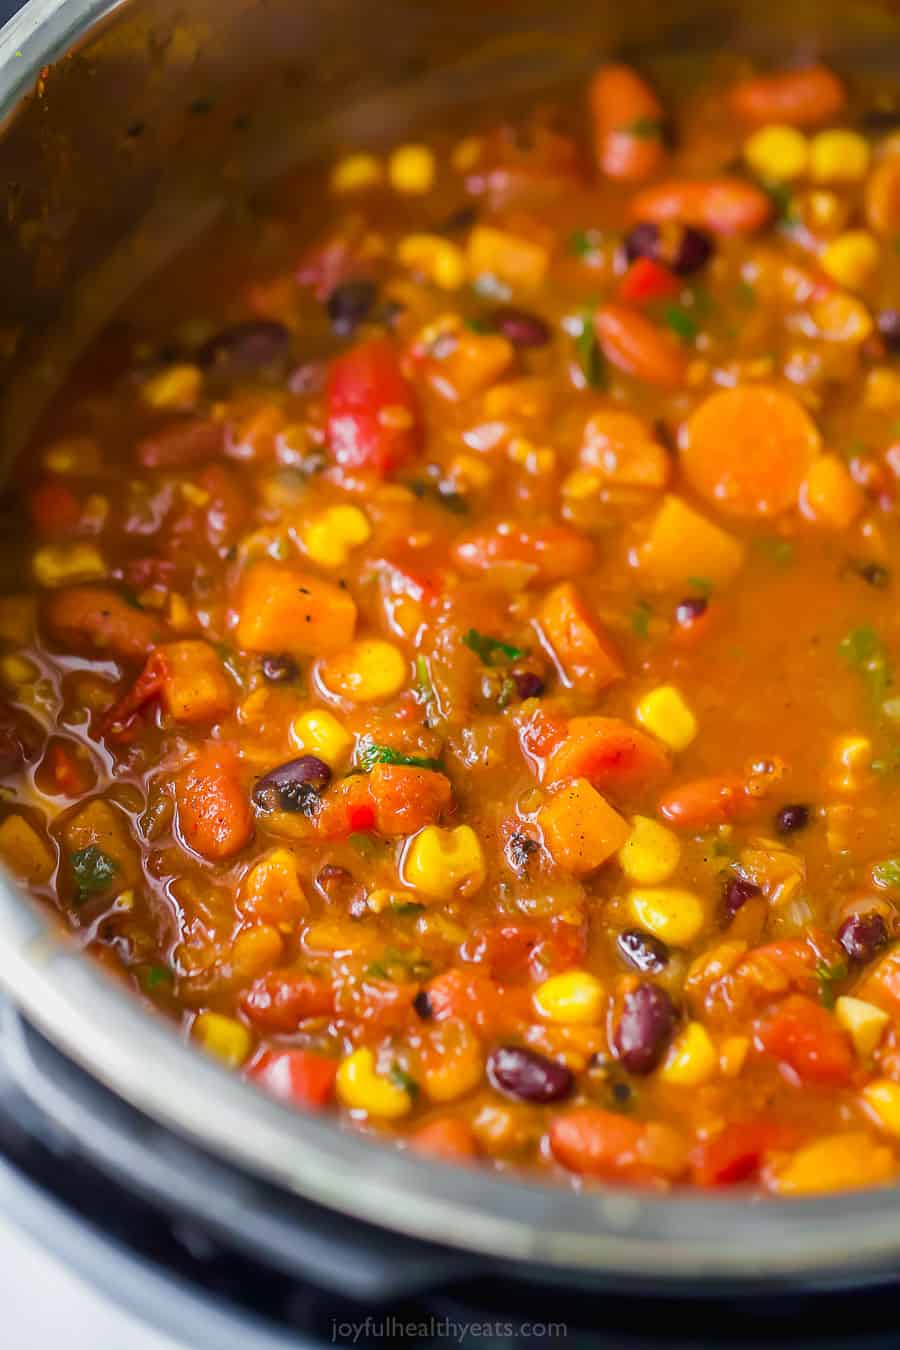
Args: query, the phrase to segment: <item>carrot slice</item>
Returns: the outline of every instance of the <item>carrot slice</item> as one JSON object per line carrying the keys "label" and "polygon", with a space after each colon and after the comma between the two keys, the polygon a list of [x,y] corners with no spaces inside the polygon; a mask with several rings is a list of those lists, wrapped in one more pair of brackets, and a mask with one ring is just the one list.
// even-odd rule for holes
{"label": "carrot slice", "polygon": [[597,162],[604,173],[617,180],[632,181],[646,178],[656,171],[664,153],[662,106],[648,84],[632,69],[625,65],[609,65],[599,70],[591,82],[589,93]]}
{"label": "carrot slice", "polygon": [[624,670],[612,640],[606,635],[590,613],[583,599],[572,583],[562,583],[551,590],[541,603],[538,618],[540,628],[570,686],[580,692],[594,694],[623,678]]}
{"label": "carrot slice", "polygon": [[236,631],[238,643],[246,650],[257,652],[287,651],[303,655],[330,655],[347,646],[352,639],[356,621],[356,605],[346,590],[285,563],[263,560],[252,565],[243,578],[238,603],[239,620]]}
{"label": "carrot slice", "polygon": [[625,373],[664,388],[679,388],[684,384],[687,372],[687,358],[672,337],[658,328],[652,321],[639,312],[621,304],[608,304],[597,311],[594,322],[597,337],[604,355],[612,364]]}
{"label": "carrot slice", "polygon": [[452,798],[452,789],[449,779],[442,773],[428,769],[402,765],[376,764],[369,775],[369,787],[376,814],[375,826],[378,832],[387,836],[397,836],[414,833],[425,825],[435,822],[450,805]]}
{"label": "carrot slice", "polygon": [[741,386],[712,394],[697,409],[687,422],[681,460],[686,478],[699,495],[735,516],[774,516],[797,506],[800,488],[820,450],[820,437],[816,426],[797,399],[774,387]]}
{"label": "carrot slice", "polygon": [[548,764],[547,777],[550,782],[571,778],[586,778],[600,791],[633,789],[662,780],[670,773],[671,765],[668,755],[656,740],[643,731],[620,719],[597,716],[571,718],[565,740],[554,751]]}
{"label": "carrot slice", "polygon": [[795,70],[748,78],[737,83],[731,90],[730,100],[733,111],[744,120],[758,124],[785,123],[795,126],[812,126],[830,120],[840,113],[846,102],[845,90],[839,79],[824,66],[816,65]]}

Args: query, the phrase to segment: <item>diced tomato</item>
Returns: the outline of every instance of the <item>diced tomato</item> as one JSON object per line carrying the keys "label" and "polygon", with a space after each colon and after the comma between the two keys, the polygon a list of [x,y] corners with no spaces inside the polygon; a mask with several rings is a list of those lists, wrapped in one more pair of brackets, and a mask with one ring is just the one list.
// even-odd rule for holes
{"label": "diced tomato", "polygon": [[402,1033],[419,1020],[412,1003],[422,987],[418,983],[408,982],[399,983],[367,976],[362,982],[353,982],[342,987],[338,994],[337,1005],[338,1014],[349,1018],[353,1026],[353,1034],[357,1037],[362,1030],[366,1037],[390,1035]]}
{"label": "diced tomato", "polygon": [[570,1171],[595,1177],[644,1183],[658,1179],[674,1179],[683,1172],[686,1162],[685,1151],[680,1137],[668,1126],[640,1121],[593,1106],[585,1106],[554,1117],[550,1127],[549,1140],[551,1149],[557,1160]]}
{"label": "diced tomato", "polygon": [[326,389],[328,446],[333,457],[342,468],[369,470],[384,476],[400,467],[416,453],[421,442],[421,418],[415,390],[403,374],[396,350],[388,339],[376,338],[351,349],[336,359],[330,367]]}
{"label": "diced tomato", "polygon": [[599,791],[610,790],[628,791],[657,782],[666,777],[672,768],[670,758],[660,743],[646,733],[620,719],[591,716],[571,718],[565,739],[551,755],[545,776],[549,782],[582,777],[588,779]]}
{"label": "diced tomato", "polygon": [[240,779],[239,763],[235,753],[228,745],[208,742],[175,778],[175,789],[178,823],[181,836],[186,846],[210,861],[217,861],[231,856],[242,848],[253,836],[253,819],[247,797]]}
{"label": "diced tomato", "polygon": [[78,797],[89,791],[94,782],[85,765],[80,762],[75,752],[62,742],[54,740],[49,747],[48,757],[54,784],[61,793],[71,797]]}
{"label": "diced tomato", "polygon": [[379,833],[390,837],[413,834],[424,826],[435,822],[450,805],[452,798],[452,789],[449,779],[442,773],[412,766],[376,764],[369,775],[369,787],[375,810],[375,828]]}
{"label": "diced tomato", "polygon": [[456,1117],[441,1117],[428,1122],[417,1129],[410,1138],[410,1146],[414,1151],[445,1162],[456,1162],[470,1160],[477,1156],[477,1145],[471,1126],[463,1119]]}
{"label": "diced tomato", "polygon": [[894,947],[877,961],[854,992],[861,999],[872,1002],[896,1015],[900,1015],[900,947]]}
{"label": "diced tomato", "polygon": [[331,985],[319,978],[291,970],[276,970],[260,977],[240,996],[241,1007],[247,1017],[268,1034],[289,1034],[296,1031],[305,1018],[326,1016],[333,1012],[335,1004],[335,994]]}
{"label": "diced tomato", "polygon": [[462,946],[461,954],[465,960],[486,965],[494,979],[501,982],[523,979],[530,974],[532,978],[541,979],[579,964],[585,955],[586,935],[584,926],[554,919],[550,925],[502,923],[477,930]]}
{"label": "diced tomato", "polygon": [[659,299],[670,298],[678,294],[680,289],[680,282],[666,267],[647,257],[639,257],[631,265],[619,285],[618,298],[629,303],[642,304]]}
{"label": "diced tomato", "polygon": [[43,534],[63,534],[71,532],[78,526],[81,515],[81,505],[77,496],[68,485],[57,480],[46,480],[37,486],[31,495],[30,502],[31,516],[36,529]]}
{"label": "diced tomato", "polygon": [[338,1064],[337,1060],[300,1049],[265,1050],[256,1058],[248,1071],[248,1076],[271,1095],[297,1106],[313,1110],[322,1108],[333,1099]]}
{"label": "diced tomato", "polygon": [[690,829],[702,829],[750,818],[759,808],[759,800],[746,793],[744,780],[736,776],[722,776],[689,781],[671,790],[659,803],[660,813],[673,825]]}
{"label": "diced tomato", "polygon": [[476,970],[464,970],[457,968],[449,970],[432,980],[426,990],[435,1019],[458,1018],[483,1031],[498,1033],[508,1032],[519,1026],[532,1015],[528,989],[499,985],[488,975]]}
{"label": "diced tomato", "polygon": [[772,1150],[794,1147],[799,1141],[799,1133],[784,1124],[761,1118],[728,1124],[719,1134],[698,1144],[690,1155],[693,1181],[700,1186],[709,1187],[733,1185],[756,1179],[768,1153]]}
{"label": "diced tomato", "polygon": [[773,1012],[757,1021],[754,1028],[754,1041],[758,1050],[777,1059],[790,1070],[794,1078],[807,1085],[844,1085],[850,1082],[855,1062],[850,1041],[833,1017],[823,1006],[802,995],[796,994],[788,997]]}
{"label": "diced tomato", "polygon": [[158,697],[166,712],[176,721],[188,724],[214,721],[229,711],[233,703],[231,689],[216,652],[205,642],[188,640],[161,646],[152,653],[144,669],[131,689],[107,715],[106,723],[112,736],[118,739],[127,739],[137,715],[148,704]]}
{"label": "diced tomato", "polygon": [[376,828],[376,807],[371,795],[368,775],[351,775],[332,784],[323,795],[321,809],[315,819],[315,826],[318,833],[328,839],[344,839],[352,833],[366,833]]}
{"label": "diced tomato", "polygon": [[567,734],[568,722],[563,716],[543,707],[537,707],[518,724],[519,740],[523,753],[530,759],[539,763],[548,758],[564,740]]}

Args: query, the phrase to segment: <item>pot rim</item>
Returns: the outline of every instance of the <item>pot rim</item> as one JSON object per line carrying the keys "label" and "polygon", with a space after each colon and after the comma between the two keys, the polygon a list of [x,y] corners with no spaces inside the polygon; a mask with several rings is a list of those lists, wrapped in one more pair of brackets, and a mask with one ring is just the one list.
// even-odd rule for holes
{"label": "pot rim", "polygon": [[[600,1185],[580,1190],[434,1163],[341,1128],[326,1118],[302,1115],[251,1087],[185,1042],[82,953],[52,913],[43,909],[0,871],[0,985],[50,1041],[123,1099],[156,1121],[253,1174],[337,1212],[407,1235],[511,1262],[540,1262],[550,1273],[683,1283],[700,1281],[733,1285],[833,1282],[837,1275],[849,1284],[900,1262],[900,1191],[896,1186],[792,1200],[724,1196],[685,1191],[656,1194]],[[43,65],[95,33],[128,0],[31,0],[0,33],[0,126],[5,124]]]}

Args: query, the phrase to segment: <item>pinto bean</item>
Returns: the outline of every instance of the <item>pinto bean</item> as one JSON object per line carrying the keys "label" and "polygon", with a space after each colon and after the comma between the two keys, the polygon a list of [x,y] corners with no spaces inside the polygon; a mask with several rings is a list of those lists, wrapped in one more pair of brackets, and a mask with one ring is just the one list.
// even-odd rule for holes
{"label": "pinto bean", "polygon": [[609,304],[598,310],[595,316],[595,330],[602,350],[607,359],[621,371],[663,388],[679,388],[686,380],[687,359],[670,335],[662,331],[642,313],[619,304]]}
{"label": "pinto bean", "polygon": [[737,83],[731,88],[730,101],[733,111],[745,121],[756,124],[783,123],[799,127],[814,126],[832,119],[842,111],[846,101],[846,94],[842,84],[835,74],[822,65],[815,65],[804,68],[748,78]]}
{"label": "pinto bean", "polygon": [[631,203],[630,212],[633,220],[657,222],[675,220],[720,235],[729,235],[755,232],[765,226],[771,217],[773,206],[769,196],[760,188],[739,178],[724,176],[705,180],[673,179],[644,189],[636,194]]}

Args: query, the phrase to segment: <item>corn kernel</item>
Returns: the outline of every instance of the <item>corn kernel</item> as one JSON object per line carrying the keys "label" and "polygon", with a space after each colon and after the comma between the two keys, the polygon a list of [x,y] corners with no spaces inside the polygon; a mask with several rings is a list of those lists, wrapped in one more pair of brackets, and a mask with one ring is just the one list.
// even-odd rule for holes
{"label": "corn kernel", "polygon": [[322,667],[322,678],[325,685],[332,692],[355,703],[380,702],[397,694],[407,681],[409,674],[408,661],[398,647],[379,639],[360,639],[329,660]]}
{"label": "corn kernel", "polygon": [[345,760],[353,746],[353,738],[332,713],[322,710],[312,710],[298,716],[292,723],[291,734],[298,748],[321,759],[333,769],[337,767]]}
{"label": "corn kernel", "polygon": [[880,257],[879,245],[873,235],[864,230],[851,230],[841,234],[827,244],[821,256],[821,264],[825,272],[841,286],[851,290],[856,290],[865,285],[877,268]]}
{"label": "corn kernel", "polygon": [[641,699],[636,709],[637,720],[672,750],[681,751],[691,743],[697,734],[697,724],[693,713],[675,686],[665,685],[652,690]]}
{"label": "corn kernel", "polygon": [[864,137],[857,133],[846,129],[833,129],[820,132],[812,139],[810,150],[810,177],[819,184],[860,182],[868,172],[871,156],[869,144]]}
{"label": "corn kernel", "polygon": [[549,251],[542,245],[511,232],[487,226],[476,226],[470,234],[467,249],[467,266],[470,279],[476,281],[480,276],[489,275],[513,288],[535,289],[543,282],[549,263]]}
{"label": "corn kernel", "polygon": [[807,138],[795,128],[779,124],[770,124],[753,133],[744,144],[743,153],[745,161],[753,172],[761,179],[772,182],[784,182],[801,176],[807,168],[809,149]]}
{"label": "corn kernel", "polygon": [[400,241],[397,250],[397,259],[402,266],[419,273],[440,288],[446,290],[457,290],[462,286],[466,278],[465,258],[460,248],[451,241],[435,234],[419,233],[409,235]]}
{"label": "corn kernel", "polygon": [[192,1027],[192,1035],[205,1050],[230,1067],[237,1067],[245,1061],[251,1049],[252,1039],[249,1030],[237,1019],[211,1012],[197,1014]]}
{"label": "corn kernel", "polygon": [[719,1054],[719,1067],[722,1074],[727,1077],[737,1077],[743,1068],[750,1048],[750,1038],[742,1036],[729,1036],[721,1043]]}
{"label": "corn kernel", "polygon": [[465,173],[473,169],[480,160],[483,148],[483,141],[477,137],[471,136],[462,139],[454,148],[451,155],[451,162],[454,169],[460,173]]}
{"label": "corn kernel", "polygon": [[688,1023],[673,1043],[665,1060],[659,1071],[661,1081],[674,1085],[697,1087],[710,1080],[718,1070],[719,1056],[708,1033],[701,1023],[694,1021]]}
{"label": "corn kernel", "polygon": [[588,500],[598,495],[603,485],[603,481],[597,474],[584,470],[575,470],[566,476],[561,485],[561,491],[564,497],[572,501],[583,501]]}
{"label": "corn kernel", "polygon": [[459,894],[468,896],[476,892],[484,883],[486,872],[483,850],[478,836],[470,826],[464,825],[448,830],[430,824],[421,830],[411,840],[404,854],[401,871],[405,883],[426,895],[437,899],[448,900]]}
{"label": "corn kernel", "polygon": [[283,954],[283,938],[274,924],[258,923],[240,930],[232,941],[230,953],[230,963],[232,974],[241,979],[249,979],[278,964]]}
{"label": "corn kernel", "polygon": [[203,377],[198,367],[183,362],[161,371],[147,380],[141,388],[141,395],[145,403],[156,409],[165,410],[190,408],[196,402],[201,390]]}
{"label": "corn kernel", "polygon": [[455,489],[463,493],[482,490],[490,486],[493,476],[491,467],[483,460],[471,454],[458,454],[451,462],[448,468],[448,476]]}
{"label": "corn kernel", "polygon": [[852,793],[860,791],[870,776],[873,753],[872,741],[866,736],[845,736],[837,739],[834,744],[832,754],[837,769],[831,781],[833,787],[843,792]]}
{"label": "corn kernel", "polygon": [[666,881],[672,876],[679,863],[681,850],[680,842],[674,833],[653,819],[637,815],[633,820],[632,834],[617,856],[627,878],[641,885],[656,885]]}
{"label": "corn kernel", "polygon": [[889,1079],[880,1079],[869,1083],[862,1091],[863,1105],[872,1119],[887,1133],[896,1138],[900,1138],[900,1086]]}
{"label": "corn kernel", "polygon": [[0,825],[0,858],[17,879],[33,884],[47,882],[53,874],[55,859],[51,848],[39,835],[33,826],[22,815],[10,814]]}
{"label": "corn kernel", "polygon": [[302,546],[312,561],[323,567],[335,568],[345,565],[353,548],[365,543],[371,537],[371,527],[365,514],[358,507],[351,505],[336,505],[322,512],[306,525],[302,533]]}
{"label": "corn kernel", "polygon": [[534,1004],[539,1014],[555,1024],[570,1025],[597,1023],[600,1019],[604,1002],[604,990],[602,985],[589,971],[571,970],[551,977],[538,986],[533,997]]}
{"label": "corn kernel", "polygon": [[33,662],[17,654],[12,654],[0,659],[0,671],[4,680],[9,684],[15,686],[25,685],[33,683],[39,677],[39,670]]}
{"label": "corn kernel", "polygon": [[705,920],[704,906],[693,892],[676,888],[659,887],[632,890],[628,898],[630,911],[637,924],[671,946],[686,946],[693,942],[702,930]]}
{"label": "corn kernel", "polygon": [[869,1002],[850,996],[841,996],[835,1002],[835,1015],[838,1022],[849,1035],[857,1052],[861,1057],[866,1058],[874,1052],[890,1019],[889,1014]]}
{"label": "corn kernel", "polygon": [[61,586],[71,582],[97,579],[106,575],[106,566],[97,548],[91,544],[77,543],[71,545],[47,546],[36,551],[32,560],[32,570],[38,584],[47,587]]}
{"label": "corn kernel", "polygon": [[874,411],[893,411],[900,408],[900,374],[886,366],[872,368],[866,377],[863,399],[865,407]]}
{"label": "corn kernel", "polygon": [[483,1055],[480,1042],[474,1033],[462,1022],[458,1036],[453,1037],[447,1052],[430,1058],[423,1069],[423,1087],[430,1101],[442,1103],[458,1099],[475,1089],[482,1080],[484,1068]]}
{"label": "corn kernel", "polygon": [[193,630],[197,626],[194,614],[184,597],[174,591],[168,598],[168,623],[178,632],[187,632]]}
{"label": "corn kernel", "polygon": [[35,617],[35,600],[31,595],[11,594],[0,597],[0,639],[19,646],[25,646],[33,636]]}
{"label": "corn kernel", "polygon": [[508,458],[514,463],[521,465],[531,475],[545,475],[553,472],[556,465],[556,453],[552,448],[535,446],[532,442],[522,437],[514,437],[510,442],[507,448]]}
{"label": "corn kernel", "polygon": [[800,1195],[857,1188],[887,1180],[894,1172],[893,1152],[887,1147],[874,1145],[868,1134],[861,1130],[848,1133],[828,1136],[798,1149],[776,1173],[774,1179],[775,1188],[780,1194]]}
{"label": "corn kernel", "polygon": [[423,195],[430,191],[435,179],[436,167],[434,153],[425,145],[411,144],[396,148],[390,156],[388,170],[391,186],[398,192],[408,195]]}
{"label": "corn kernel", "polygon": [[405,1087],[390,1080],[376,1071],[375,1060],[372,1050],[367,1047],[361,1047],[342,1061],[337,1071],[336,1084],[338,1096],[346,1108],[384,1119],[397,1119],[407,1114],[412,1106],[412,1097]]}
{"label": "corn kernel", "polygon": [[862,343],[872,334],[874,325],[868,309],[856,298],[842,291],[823,297],[812,305],[812,319],[821,337],[831,341]]}
{"label": "corn kernel", "polygon": [[43,461],[44,465],[51,473],[64,475],[93,474],[99,470],[101,461],[99,447],[95,441],[85,436],[76,436],[55,442],[44,452]]}
{"label": "corn kernel", "polygon": [[382,177],[382,167],[380,162],[374,155],[361,153],[348,156],[340,160],[333,168],[330,182],[331,190],[336,193],[342,195],[368,189],[378,184]]}

